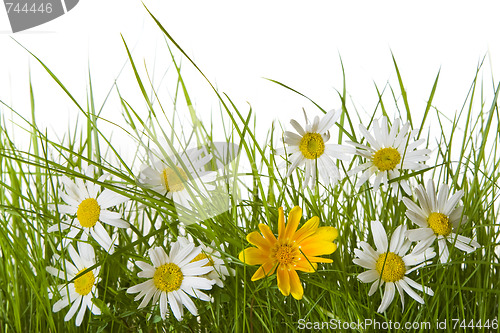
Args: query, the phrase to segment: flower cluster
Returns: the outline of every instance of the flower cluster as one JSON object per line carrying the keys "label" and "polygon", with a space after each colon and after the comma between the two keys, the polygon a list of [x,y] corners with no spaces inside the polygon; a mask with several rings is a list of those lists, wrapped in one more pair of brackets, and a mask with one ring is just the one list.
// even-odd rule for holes
{"label": "flower cluster", "polygon": [[[407,218],[419,228],[409,229],[404,222],[396,226],[389,240],[386,229],[390,223],[372,220],[369,228],[375,247],[362,240],[354,251],[353,263],[367,269],[357,276],[362,283],[371,283],[368,296],[385,287],[377,312],[385,312],[392,302],[397,290],[404,308],[406,294],[420,303],[424,303],[424,294],[433,295],[432,289],[416,281],[414,276],[437,257],[441,265],[450,262],[449,244],[468,253],[481,247],[476,241],[458,233],[468,220],[459,202],[465,193],[460,190],[450,196],[450,188],[445,183],[436,191],[433,179],[429,179],[426,187],[412,184],[417,181],[411,171],[425,172],[425,161],[429,159],[430,150],[417,148],[425,144],[425,140],[416,138],[419,132],[397,119],[390,123],[387,117],[372,121],[372,133],[363,124],[358,127],[364,139],[355,143],[355,133],[349,133],[348,145],[343,145],[339,139],[332,143],[330,130],[341,118],[343,112],[332,110],[321,119],[317,115],[311,123],[306,114],[304,127],[294,120],[290,122],[296,132],[284,131],[284,143],[288,146],[278,151],[289,164],[285,179],[304,166],[304,172],[296,172],[303,188],[338,184],[356,175],[355,186],[357,191],[370,191],[369,182],[375,196],[379,191],[402,198]],[[103,255],[114,255],[118,242],[118,234],[114,228],[126,229],[131,226],[120,213],[129,198],[110,189],[122,189],[126,194],[126,188],[107,186],[108,173],[97,177],[94,167],[88,166],[81,177],[73,181],[64,175],[60,178],[63,185],[60,197],[64,203],[50,206],[56,212],[64,215],[60,222],[51,226],[48,231],[61,237],[58,249],[63,255],[55,254],[53,260],[60,268],[47,266],[47,272],[66,282],[49,293],[50,298],[61,297],[53,306],[54,313],[72,304],[64,319],[69,320],[76,314],[76,326],[81,324],[87,309],[96,316],[102,311],[92,300],[98,296],[99,275],[102,263],[96,260],[96,248]],[[139,310],[153,305],[164,321],[168,318],[183,319],[185,307],[193,316],[198,316],[197,300],[211,302],[213,285],[223,288],[225,279],[233,273],[233,269],[227,267],[220,252],[225,250],[221,244],[218,248],[213,240],[208,246],[191,235],[188,228],[180,228],[178,233],[186,236],[165,236],[166,242],[146,249],[150,258],[133,262],[140,270],[136,277],[146,280],[134,285],[130,281],[120,284],[128,294],[135,294]],[[334,217],[326,216],[322,222],[317,215],[301,224],[302,212],[300,205],[290,209],[286,222],[284,208],[265,207],[271,222],[277,221],[277,235],[271,224],[261,223],[245,237],[252,246],[238,249],[240,262],[258,266],[251,276],[251,282],[276,275],[278,289],[284,295],[300,301],[304,296],[304,287],[299,274],[317,272],[321,265],[334,262],[329,256],[337,250],[335,239],[339,237]],[[204,148],[175,153],[161,147],[161,152],[149,151],[148,162],[142,165],[137,177],[137,186],[157,200],[167,200],[181,223],[180,212],[185,209],[192,212],[203,209],[203,199],[210,199],[218,173],[208,168],[213,158]],[[342,161],[350,161],[351,169],[347,171]],[[193,222],[186,219],[185,225]]]}
{"label": "flower cluster", "polygon": [[[62,298],[54,304],[53,311],[57,312],[70,304],[73,304],[63,320],[68,321],[78,312],[75,324],[80,327],[87,308],[96,316],[102,312],[91,300],[98,297],[98,289],[100,266],[96,259],[93,243],[97,244],[109,255],[114,255],[118,234],[108,232],[103,224],[110,227],[127,228],[131,225],[122,218],[122,214],[112,208],[127,202],[130,199],[107,188],[101,191],[101,187],[110,176],[106,174],[96,178],[94,166],[89,166],[84,169],[83,178],[76,178],[74,182],[64,175],[60,178],[64,188],[59,194],[64,203],[51,205],[52,209],[65,216],[60,222],[49,227],[48,232],[63,236],[57,250],[68,252],[73,264],[57,253],[53,258],[54,262],[61,265],[61,270],[51,266],[46,267],[47,272],[67,282],[58,286],[57,292],[48,291],[50,299],[59,294]],[[149,253],[153,265],[140,261],[135,262],[142,270],[137,276],[151,279],[128,289],[129,293],[140,292],[136,299],[144,298],[138,308],[144,308],[153,297],[153,304],[159,302],[161,317],[165,319],[168,303],[176,319],[181,320],[183,316],[183,304],[193,315],[197,315],[196,306],[187,295],[208,302],[211,298],[200,290],[210,290],[214,284],[223,287],[223,281],[230,273],[214,243],[209,246],[201,245],[197,247],[186,238],[178,237],[177,241],[171,244],[170,256],[160,247],[150,248]],[[213,158],[202,149],[196,149],[180,154],[179,159],[169,155],[162,161],[153,152],[149,153],[151,164],[142,166],[138,179],[138,184],[156,192],[160,196],[171,200],[180,207],[191,208],[192,198],[190,194],[205,195],[214,188],[211,184],[215,179],[215,172],[204,171],[205,165]],[[79,252],[72,246],[75,241]]]}
{"label": "flower cluster", "polygon": [[[349,160],[348,154],[360,156],[366,160],[346,173],[348,177],[361,173],[354,186],[358,189],[374,176],[373,188],[376,193],[382,185],[386,190],[390,187],[397,196],[402,199],[407,208],[406,216],[420,228],[408,230],[404,224],[395,228],[389,245],[386,232],[381,222],[375,220],[370,224],[376,250],[364,241],[359,243],[360,248],[354,251],[356,257],[352,262],[369,270],[358,275],[360,281],[372,284],[368,294],[372,296],[379,287],[386,286],[378,312],[384,312],[392,301],[397,290],[401,297],[401,302],[404,307],[404,292],[420,303],[425,301],[413,289],[432,295],[432,290],[416,282],[406,275],[429,264],[436,255],[432,247],[437,239],[439,260],[443,264],[449,261],[448,243],[469,254],[481,246],[473,239],[457,234],[459,228],[467,222],[467,217],[463,215],[463,207],[457,206],[463,195],[463,191],[458,191],[449,198],[449,186],[442,184],[437,194],[432,179],[427,182],[427,190],[421,185],[416,186],[415,193],[420,206],[408,197],[402,197],[401,187],[406,195],[412,194],[409,171],[423,170],[425,161],[429,159],[430,149],[417,149],[425,143],[425,139],[416,139],[419,130],[411,130],[409,122],[401,125],[401,120],[397,119],[390,125],[386,116],[372,122],[372,133],[364,126],[360,124],[359,129],[367,143],[347,141],[354,149],[338,144],[326,144],[330,137],[329,129],[340,119],[340,111],[332,110],[325,115],[323,119],[315,118],[311,125],[305,115],[305,129],[292,119],[291,124],[298,133],[286,131],[283,139],[288,146],[288,150],[280,150],[279,153],[290,154],[290,165],[286,178],[296,169],[305,163],[304,185],[309,186],[309,178],[312,178],[312,186],[316,186],[317,173],[323,179],[324,185],[338,182],[341,177],[335,160]],[[240,259],[252,264],[262,264],[251,280],[255,280],[273,272],[278,265],[278,285],[283,294],[287,295],[290,289],[288,282],[293,280],[296,287],[295,262],[277,254],[283,242],[275,239],[269,231],[260,226],[262,234],[266,231],[265,241],[258,239],[254,234],[249,234],[248,241],[258,247],[248,249],[240,254]],[[280,278],[280,267],[286,267],[291,278]],[[302,290],[300,285],[292,295],[296,298],[302,297]],[[321,254],[328,254],[332,252],[326,248]],[[311,252],[309,256],[319,255],[319,252]],[[417,242],[413,249],[412,242]],[[307,252],[301,252],[307,257]]]}
{"label": "flower cluster", "polygon": [[[88,166],[83,173],[88,180],[77,179],[74,183],[67,177],[63,175],[61,179],[65,191],[60,193],[61,197],[67,204],[55,205],[51,208],[70,216],[60,222],[50,227],[48,232],[64,232],[69,230],[63,239],[62,244],[68,251],[74,265],[67,261],[63,261],[60,255],[54,255],[53,259],[61,264],[63,271],[50,266],[46,268],[47,272],[67,282],[58,288],[63,298],[54,304],[53,311],[57,312],[71,303],[73,304],[64,319],[68,322],[78,310],[76,325],[80,325],[83,319],[86,307],[95,315],[100,314],[100,310],[91,301],[92,297],[97,297],[97,284],[100,280],[99,275],[100,268],[96,265],[94,248],[89,243],[89,235],[109,254],[114,253],[115,239],[111,238],[102,223],[121,228],[127,228],[129,223],[121,219],[121,213],[108,210],[109,208],[125,202],[129,199],[106,188],[101,192],[96,184],[89,180],[94,179],[94,170],[93,166]],[[96,182],[104,182],[110,175],[104,174],[98,178]],[[73,240],[77,241],[78,253],[71,244]],[[48,295],[52,298],[53,292]]]}

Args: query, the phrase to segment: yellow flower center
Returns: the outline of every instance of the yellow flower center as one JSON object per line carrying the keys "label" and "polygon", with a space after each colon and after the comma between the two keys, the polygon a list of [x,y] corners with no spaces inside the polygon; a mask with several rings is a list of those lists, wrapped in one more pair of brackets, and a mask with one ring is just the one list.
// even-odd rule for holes
{"label": "yellow flower center", "polygon": [[299,254],[298,247],[294,245],[286,244],[281,244],[277,243],[273,249],[271,250],[271,254],[275,259],[278,263],[286,265],[293,264],[298,256]]}
{"label": "yellow flower center", "polygon": [[82,201],[78,207],[77,214],[77,218],[82,227],[90,228],[94,226],[97,222],[99,220],[100,214],[101,209],[96,199],[92,198],[89,198]]}
{"label": "yellow flower center", "polygon": [[[91,292],[92,288],[93,287],[95,282],[95,278],[93,273],[94,272],[90,271],[77,278],[74,282],[75,291],[81,295],[84,296]],[[88,268],[84,268],[84,269],[78,272],[78,274],[79,274],[86,270]]]}
{"label": "yellow flower center", "polygon": [[445,215],[441,213],[434,212],[429,215],[429,216],[427,220],[429,227],[433,230],[435,234],[444,236],[448,236],[451,233],[452,229],[452,224],[448,216]]}
{"label": "yellow flower center", "polygon": [[392,252],[388,252],[380,255],[376,263],[376,269],[379,274],[381,274],[381,278],[386,282],[393,282],[401,280],[404,276],[406,271],[405,263],[400,256]]}
{"label": "yellow flower center", "polygon": [[157,268],[155,272],[153,277],[153,281],[157,289],[167,292],[171,292],[179,289],[182,283],[184,277],[180,268],[175,264],[171,263],[167,263]]}
{"label": "yellow flower center", "polygon": [[209,260],[207,264],[203,265],[206,266],[214,266],[214,262],[211,256],[205,254],[205,253],[202,252],[196,256],[191,262],[199,261],[200,260],[207,259]]}
{"label": "yellow flower center", "polygon": [[184,183],[187,179],[187,175],[183,169],[177,166],[177,171],[171,168],[165,168],[162,173],[164,183],[165,187],[168,192],[176,192],[184,190]]}
{"label": "yellow flower center", "polygon": [[373,158],[373,163],[380,171],[393,170],[398,164],[401,160],[401,156],[397,149],[390,147],[386,148],[383,148],[374,153]]}
{"label": "yellow flower center", "polygon": [[299,148],[303,155],[305,157],[309,159],[315,159],[319,157],[323,154],[325,149],[325,145],[323,139],[321,135],[317,133],[306,133],[302,138],[299,145]]}

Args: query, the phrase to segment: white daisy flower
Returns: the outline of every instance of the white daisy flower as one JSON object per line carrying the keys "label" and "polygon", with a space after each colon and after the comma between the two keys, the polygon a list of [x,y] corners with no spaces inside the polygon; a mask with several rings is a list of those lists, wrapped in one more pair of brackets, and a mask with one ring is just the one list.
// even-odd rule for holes
{"label": "white daisy flower", "polygon": [[[315,185],[318,171],[324,185],[337,182],[340,178],[340,173],[336,163],[336,159],[348,160],[352,157],[349,155],[355,152],[351,147],[335,144],[326,144],[330,138],[329,130],[339,118],[341,114],[342,110],[331,110],[320,120],[318,116],[315,117],[313,123],[310,123],[304,110],[305,122],[306,122],[305,129],[296,121],[292,119],[290,123],[299,134],[285,130],[284,137],[284,141],[288,146],[286,153],[292,153],[289,158],[291,165],[288,170],[286,177],[289,177],[296,168],[305,164],[305,170],[304,187],[307,187],[310,181],[313,188]],[[285,152],[283,149],[279,149],[276,153],[281,154]]]}
{"label": "white daisy flower", "polygon": [[[69,305],[72,304],[64,319],[67,322],[78,312],[75,323],[77,327],[81,324],[87,308],[95,315],[101,315],[100,309],[92,303],[92,297],[98,297],[96,284],[101,280],[98,276],[100,271],[100,266],[81,275],[84,271],[96,264],[94,250],[90,244],[82,242],[77,243],[79,254],[70,243],[67,248],[73,263],[67,260],[62,264],[65,270],[60,270],[50,266],[46,267],[47,272],[54,276],[66,281],[70,281],[77,277],[73,282],[57,285],[58,293],[62,295],[62,299],[58,300],[53,306],[53,312],[57,312]],[[54,255],[54,260],[59,261],[60,255]],[[49,291],[49,298],[52,299],[54,294]]]}
{"label": "white daisy flower", "polygon": [[378,288],[386,285],[380,306],[377,311],[381,313],[385,311],[392,301],[394,297],[396,288],[400,296],[402,305],[404,309],[404,295],[403,291],[422,305],[425,301],[411,288],[413,288],[432,296],[433,292],[430,288],[420,285],[406,275],[426,265],[431,262],[426,260],[433,258],[435,254],[432,249],[428,248],[424,250],[423,246],[418,245],[407,255],[411,242],[405,238],[406,226],[402,225],[395,229],[389,245],[385,229],[379,221],[372,221],[371,228],[374,242],[376,246],[376,251],[367,243],[363,241],[359,244],[361,249],[355,249],[355,254],[357,258],[353,259],[354,263],[369,270],[358,275],[358,279],[364,283],[372,283],[371,287],[368,293],[369,296],[373,295]]}
{"label": "white daisy flower", "polygon": [[447,246],[447,242],[453,245],[457,248],[468,253],[472,252],[481,246],[480,244],[469,238],[456,233],[460,225],[467,223],[467,217],[463,215],[463,206],[457,206],[463,195],[463,191],[459,191],[454,194],[448,199],[449,193],[449,186],[445,184],[440,185],[439,193],[436,193],[433,180],[429,180],[427,184],[427,190],[420,184],[416,189],[416,195],[420,204],[420,207],[408,198],[403,198],[403,201],[408,209],[405,214],[409,219],[421,228],[407,231],[407,237],[413,241],[421,241],[427,246],[431,246],[437,238],[438,245],[438,252],[441,263],[447,263],[449,256],[449,251]]}
{"label": "white daisy flower", "polygon": [[[215,244],[213,240],[210,247],[200,243],[201,252],[193,260],[193,262],[204,259],[208,259],[206,266],[212,266],[213,270],[203,276],[209,279],[214,281],[216,285],[222,288],[224,284],[223,282],[230,273],[224,262],[221,258],[221,252],[214,250]],[[189,244],[189,241],[183,237],[179,237],[178,241],[184,242],[185,245]],[[234,274],[234,270],[232,268],[230,272]]]}
{"label": "white daisy flower", "polygon": [[[127,228],[129,223],[121,219],[121,214],[117,212],[113,212],[106,209],[130,200],[126,197],[118,194],[108,189],[104,189],[99,195],[99,185],[77,178],[74,183],[67,177],[64,174],[61,178],[65,191],[60,192],[60,196],[67,205],[57,205],[57,210],[62,214],[77,215],[69,220],[64,220],[59,224],[54,225],[49,228],[48,232],[70,229],[67,235],[67,239],[63,240],[63,246],[65,246],[82,231],[81,241],[87,241],[89,235],[93,238],[111,255],[114,251],[114,242],[110,237],[101,222],[120,228]],[[86,176],[92,178],[94,177],[92,166],[88,166],[85,171]],[[106,174],[98,178],[98,182],[102,182],[110,175]],[[51,209],[56,209],[54,204]]]}
{"label": "white daisy flower", "polygon": [[205,266],[210,261],[207,259],[193,261],[201,252],[201,248],[197,247],[192,243],[183,241],[174,242],[169,255],[160,247],[154,247],[149,250],[149,255],[153,266],[143,261],[136,261],[136,264],[142,271],[138,273],[138,277],[150,279],[144,282],[127,289],[127,293],[139,293],[134,300],[143,299],[138,308],[144,308],[152,298],[154,304],[160,301],[160,314],[162,319],[166,318],[168,303],[175,317],[178,321],[182,320],[184,311],[183,305],[195,316],[198,314],[196,306],[189,296],[205,301],[211,301],[211,298],[201,290],[210,290],[215,282],[202,276],[213,270],[213,266]]}
{"label": "white daisy flower", "polygon": [[[374,120],[372,128],[374,135],[370,134],[367,128],[360,124],[359,129],[367,141],[366,145],[353,142],[347,142],[356,147],[356,154],[366,158],[368,161],[348,171],[348,175],[353,175],[362,172],[356,184],[358,190],[372,175],[376,175],[373,186],[376,192],[383,183],[387,188],[389,180],[400,177],[402,172],[406,170],[421,170],[425,165],[420,163],[430,158],[427,154],[431,152],[429,149],[417,149],[417,147],[425,143],[425,139],[421,139],[412,141],[418,133],[418,130],[410,131],[410,125],[407,121],[400,130],[400,119],[396,119],[389,130],[387,117],[382,117],[379,125],[379,120]],[[412,193],[407,181],[403,179],[399,181],[403,189],[407,193]],[[393,182],[392,186],[395,191],[400,194],[398,190],[398,182]]]}
{"label": "white daisy flower", "polygon": [[205,166],[212,160],[212,156],[203,149],[191,149],[179,154],[180,160],[173,154],[165,158],[165,160],[160,160],[154,152],[150,152],[151,165],[142,165],[138,180],[140,184],[145,186],[173,200],[175,204],[180,205],[190,209],[195,198],[208,198],[208,192],[214,190],[215,186],[209,183],[216,181],[217,172],[211,171],[205,171]]}

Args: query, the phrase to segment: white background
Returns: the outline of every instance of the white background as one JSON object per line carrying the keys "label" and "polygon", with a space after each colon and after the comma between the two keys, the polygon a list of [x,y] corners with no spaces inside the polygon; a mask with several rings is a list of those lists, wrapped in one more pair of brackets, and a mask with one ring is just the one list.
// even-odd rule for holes
{"label": "white background", "polygon": [[[226,93],[245,111],[251,106],[258,119],[260,130],[269,128],[274,118],[286,126],[290,118],[301,118],[301,107],[319,114],[308,101],[263,78],[271,78],[282,82],[307,95],[327,109],[340,107],[340,102],[336,90],[342,90],[341,57],[344,64],[347,80],[347,90],[361,115],[372,113],[377,103],[375,84],[381,88],[389,81],[397,89],[397,78],[392,61],[391,50],[397,60],[408,94],[411,108],[416,117],[423,111],[437,73],[442,69],[434,104],[443,113],[451,115],[461,108],[479,62],[486,56],[484,76],[485,92],[492,93],[492,81],[500,78],[500,7],[492,1],[420,1],[411,3],[404,1],[260,1],[245,2],[227,1],[149,1],[144,2],[187,53],[221,91]],[[22,114],[29,116],[29,76],[31,71],[37,106],[38,123],[61,133],[74,124],[78,111],[36,61],[17,42],[23,45],[41,59],[64,83],[82,105],[86,105],[89,67],[97,103],[101,104],[117,77],[121,92],[138,108],[145,108],[136,83],[131,75],[120,33],[126,40],[141,71],[146,63],[158,82],[167,68],[171,74],[170,58],[161,34],[139,0],[81,0],[75,8],[60,18],[22,33],[11,34],[5,10],[0,6],[0,99]],[[183,61],[185,79],[198,112],[206,117],[218,107],[207,85],[187,62]],[[104,118],[121,119],[122,109],[114,96],[103,111]],[[5,106],[0,105],[2,116],[10,117]],[[167,90],[159,88],[162,94],[168,95]]]}

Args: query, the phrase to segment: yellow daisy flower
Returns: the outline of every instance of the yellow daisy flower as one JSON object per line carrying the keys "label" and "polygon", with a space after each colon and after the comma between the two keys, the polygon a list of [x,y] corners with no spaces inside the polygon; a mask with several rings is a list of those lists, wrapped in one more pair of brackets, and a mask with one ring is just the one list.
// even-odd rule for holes
{"label": "yellow daisy flower", "polygon": [[248,247],[239,254],[239,259],[248,265],[261,265],[251,279],[253,281],[272,275],[276,269],[278,287],[284,296],[291,294],[295,299],[301,299],[303,295],[303,287],[296,271],[302,271],[310,273],[316,271],[318,262],[331,263],[331,259],[317,257],[333,253],[337,247],[332,241],[338,236],[338,231],[333,227],[319,227],[319,219],[316,215],[308,221],[297,231],[302,214],[301,207],[295,206],[288,215],[288,222],[285,226],[283,207],[279,207],[278,232],[278,238],[276,238],[269,227],[264,224],[259,224],[260,233],[255,231],[247,235],[248,242],[257,247]]}

